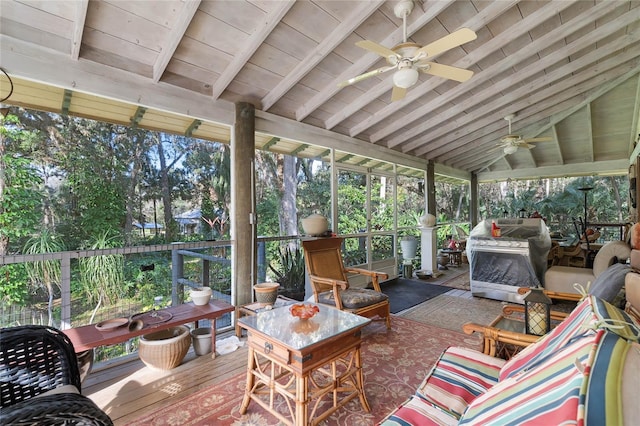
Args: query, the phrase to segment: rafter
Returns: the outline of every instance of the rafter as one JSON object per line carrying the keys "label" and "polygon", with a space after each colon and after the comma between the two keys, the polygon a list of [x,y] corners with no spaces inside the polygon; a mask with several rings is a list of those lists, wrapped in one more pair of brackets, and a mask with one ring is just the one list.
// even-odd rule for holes
{"label": "rafter", "polygon": [[366,2],[359,2],[357,7],[333,30],[329,36],[324,39],[299,62],[297,66],[274,87],[266,96],[262,98],[262,110],[267,111],[273,105],[297,83],[311,70],[319,63],[337,46],[342,42],[373,13],[374,13],[385,0],[370,0]]}
{"label": "rafter", "polygon": [[73,28],[71,36],[71,49],[70,54],[72,59],[76,60],[79,58],[79,54],[82,43],[82,39],[84,31],[84,27],[88,8],[89,0],[79,0],[74,3],[76,17],[73,23]]}
{"label": "rafter", "polygon": [[177,47],[182,39],[200,4],[201,0],[189,0],[182,2],[182,6],[175,24],[169,33],[153,65],[153,81],[157,83],[162,76],[167,66],[174,54]]}
{"label": "rafter", "polygon": [[222,93],[235,77],[240,72],[247,62],[295,3],[295,0],[282,0],[275,3],[273,10],[267,15],[262,23],[250,37],[244,45],[238,48],[237,54],[233,58],[229,64],[212,85],[212,95],[213,99],[218,99]]}

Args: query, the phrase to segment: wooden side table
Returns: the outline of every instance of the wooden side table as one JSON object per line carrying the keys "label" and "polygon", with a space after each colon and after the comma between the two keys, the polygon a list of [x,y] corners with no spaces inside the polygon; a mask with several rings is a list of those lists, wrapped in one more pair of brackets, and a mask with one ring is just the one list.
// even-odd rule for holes
{"label": "wooden side table", "polygon": [[[276,309],[256,315],[243,317],[239,322],[248,332],[248,361],[245,393],[240,410],[241,415],[247,412],[250,402],[254,402],[272,414],[284,424],[292,426],[316,426],[351,400],[358,398],[363,409],[369,413],[370,408],[365,396],[361,356],[361,329],[372,321],[360,316],[321,305],[318,314],[309,320],[301,321],[288,313],[283,314]],[[278,400],[287,408],[284,413],[276,409]]]}
{"label": "wooden side table", "polygon": [[443,248],[442,253],[447,254],[449,257],[449,264],[451,264],[456,266],[460,266],[462,263],[462,256],[463,250],[453,249],[444,249]]}

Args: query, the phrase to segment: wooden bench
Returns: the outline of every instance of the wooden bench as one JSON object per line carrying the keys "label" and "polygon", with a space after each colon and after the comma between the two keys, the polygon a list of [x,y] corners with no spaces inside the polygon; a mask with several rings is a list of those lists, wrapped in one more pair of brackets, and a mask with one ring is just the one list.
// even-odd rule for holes
{"label": "wooden bench", "polygon": [[163,309],[157,311],[159,316],[164,315],[171,318],[165,321],[152,324],[146,324],[140,329],[132,330],[126,325],[108,330],[99,331],[95,324],[63,330],[73,343],[75,351],[78,353],[101,346],[111,345],[121,343],[138,336],[193,322],[197,328],[199,320],[209,319],[211,323],[212,353],[215,357],[216,330],[215,320],[225,314],[234,311],[234,306],[222,300],[211,300],[208,304],[200,306],[195,305],[191,302]]}

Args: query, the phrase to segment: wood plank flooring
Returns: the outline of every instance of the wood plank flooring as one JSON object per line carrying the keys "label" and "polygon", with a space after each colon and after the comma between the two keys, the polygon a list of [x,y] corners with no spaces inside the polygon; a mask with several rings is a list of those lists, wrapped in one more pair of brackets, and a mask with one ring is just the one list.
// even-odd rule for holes
{"label": "wood plank flooring", "polygon": [[[111,417],[115,425],[125,425],[142,416],[170,405],[206,387],[223,381],[240,373],[246,372],[247,358],[247,349],[243,346],[232,353],[211,359],[211,355],[196,356],[192,349],[187,355],[181,365],[169,371],[160,371],[151,369],[145,366],[135,354],[118,364],[106,366],[97,371],[92,371],[83,385],[82,393],[90,398]],[[230,332],[219,336],[223,338],[229,336]]]}

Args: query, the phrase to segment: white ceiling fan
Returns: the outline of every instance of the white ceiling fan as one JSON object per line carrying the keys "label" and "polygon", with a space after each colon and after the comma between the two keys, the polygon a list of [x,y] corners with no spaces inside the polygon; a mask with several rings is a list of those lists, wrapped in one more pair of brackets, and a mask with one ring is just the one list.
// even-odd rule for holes
{"label": "white ceiling fan", "polygon": [[403,18],[403,43],[390,49],[369,40],[363,40],[356,43],[356,45],[379,55],[385,58],[389,65],[362,74],[340,83],[338,87],[344,87],[385,72],[396,70],[393,76],[393,82],[392,101],[398,101],[405,97],[407,89],[416,83],[420,72],[454,80],[461,82],[468,80],[473,75],[473,71],[429,61],[431,57],[476,39],[475,32],[467,28],[460,29],[436,41],[422,47],[415,43],[407,41],[407,28],[406,19],[413,9],[413,0],[400,0],[394,9],[394,14],[399,18]]}
{"label": "white ceiling fan", "polygon": [[509,134],[501,138],[500,143],[496,145],[500,150],[501,148],[506,156],[515,153],[520,148],[531,149],[536,147],[531,142],[543,142],[552,141],[552,138],[548,137],[541,137],[524,139],[519,135],[512,134],[512,128],[511,130],[512,121],[515,117],[515,114],[509,114],[503,118],[509,122]]}

